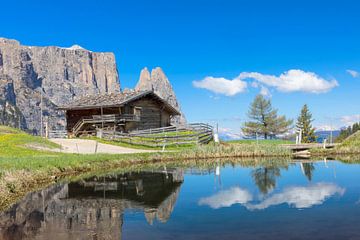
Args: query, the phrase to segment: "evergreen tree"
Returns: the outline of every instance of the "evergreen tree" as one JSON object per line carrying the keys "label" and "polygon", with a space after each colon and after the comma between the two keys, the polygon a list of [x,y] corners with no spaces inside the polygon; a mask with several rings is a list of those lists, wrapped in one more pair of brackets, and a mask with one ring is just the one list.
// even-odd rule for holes
{"label": "evergreen tree", "polygon": [[258,134],[263,135],[266,140],[269,137],[275,137],[276,135],[286,133],[290,128],[292,124],[292,120],[287,120],[285,116],[278,116],[277,110],[272,107],[270,100],[266,100],[262,95],[258,95],[253,102],[250,107],[248,114],[250,121],[244,123],[242,130],[245,135],[254,137]]}
{"label": "evergreen tree", "polygon": [[353,126],[350,126],[346,128],[341,130],[339,135],[336,139],[337,142],[341,142],[351,135],[355,133],[360,130],[360,123],[357,123],[353,124]]}
{"label": "evergreen tree", "polygon": [[301,112],[300,116],[298,117],[296,127],[297,129],[302,131],[302,142],[307,143],[315,142],[316,140],[315,132],[315,128],[312,127],[312,123],[313,119],[312,120],[312,115],[309,110],[307,105],[305,104],[302,109]]}

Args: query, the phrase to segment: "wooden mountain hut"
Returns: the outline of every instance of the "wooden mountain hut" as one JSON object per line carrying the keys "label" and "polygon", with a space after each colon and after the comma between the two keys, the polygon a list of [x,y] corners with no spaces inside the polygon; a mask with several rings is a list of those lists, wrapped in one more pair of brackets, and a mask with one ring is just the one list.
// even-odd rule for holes
{"label": "wooden mountain hut", "polygon": [[76,99],[63,106],[59,107],[60,110],[66,111],[66,118],[67,124],[66,129],[70,135],[76,136],[82,134],[89,134],[94,133],[98,129],[113,129],[122,132],[130,132],[136,130],[141,130],[164,127],[170,126],[170,121],[173,116],[180,115],[180,112],[152,91],[130,91],[115,94],[111,94],[86,96]]}

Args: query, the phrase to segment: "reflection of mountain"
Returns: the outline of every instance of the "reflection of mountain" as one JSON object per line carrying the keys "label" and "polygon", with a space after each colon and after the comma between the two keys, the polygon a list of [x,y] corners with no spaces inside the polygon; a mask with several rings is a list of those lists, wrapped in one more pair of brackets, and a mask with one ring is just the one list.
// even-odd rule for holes
{"label": "reflection of mountain", "polygon": [[162,222],[167,222],[174,207],[183,179],[182,171],[174,170],[165,172],[141,172],[87,179],[74,183],[53,186],[39,192],[29,194],[20,202],[7,211],[0,214],[0,239],[69,239],[121,239],[121,229],[123,222],[123,214],[126,209],[130,209],[144,212],[147,220],[151,224],[156,218]]}

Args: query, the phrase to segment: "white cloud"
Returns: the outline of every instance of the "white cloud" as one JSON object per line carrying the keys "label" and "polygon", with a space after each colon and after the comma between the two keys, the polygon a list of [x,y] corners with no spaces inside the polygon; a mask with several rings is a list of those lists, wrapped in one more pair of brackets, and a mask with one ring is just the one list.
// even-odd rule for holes
{"label": "white cloud", "polygon": [[264,96],[265,97],[267,97],[271,98],[272,96],[271,92],[270,91],[267,87],[261,86],[260,89],[260,94]]}
{"label": "white cloud", "polygon": [[342,116],[340,119],[340,120],[344,125],[349,126],[353,125],[355,123],[360,122],[360,114],[356,114],[358,115],[354,115]]}
{"label": "white cloud", "polygon": [[[243,72],[239,74],[239,76],[231,80],[224,78],[206,77],[202,80],[198,81],[193,81],[193,85],[194,87],[206,89],[218,94],[222,94],[228,96],[233,96],[237,94],[245,92],[248,86],[249,85],[254,88],[260,88],[260,93],[267,96],[271,96],[269,87],[274,88],[282,92],[299,92],[314,93],[318,94],[327,92],[339,85],[335,79],[331,80],[327,80],[312,72],[307,72],[297,69],[293,69],[283,73],[278,76],[264,74],[256,72]],[[247,79],[252,79],[253,81],[248,85]]]}
{"label": "white cloud", "polygon": [[214,195],[209,197],[203,198],[199,200],[199,205],[207,205],[214,209],[222,208],[225,207],[229,207],[235,204],[244,204],[250,201],[252,201],[252,195],[246,190],[242,189],[238,187],[233,187],[229,189],[221,191]]}
{"label": "white cloud", "polygon": [[238,78],[242,80],[249,79],[253,79],[257,81],[270,87],[273,87],[282,92],[297,92],[320,93],[324,93],[329,91],[333,88],[338,86],[338,81],[334,80],[329,81],[322,78],[316,74],[312,72],[307,72],[300,70],[293,69],[283,73],[279,76],[267,75],[255,72],[244,72],[240,74]]}
{"label": "white cloud", "polygon": [[283,192],[275,194],[264,200],[258,204],[246,204],[247,209],[252,210],[256,210],[265,209],[271,206],[276,205],[287,203],[287,204],[296,208],[309,208],[313,206],[322,204],[325,200],[334,195],[337,194],[341,196],[345,193],[345,189],[331,183],[318,183],[307,187],[299,186],[286,188]]}
{"label": "white cloud", "polygon": [[325,124],[323,125],[319,125],[315,127],[316,131],[332,131],[339,130],[340,128],[340,126],[334,125],[329,125]]}
{"label": "white cloud", "polygon": [[223,78],[207,77],[200,81],[193,81],[193,86],[197,88],[201,88],[206,89],[218,94],[222,94],[228,96],[233,96],[240,93],[244,92],[247,88],[247,83],[237,78],[230,80]]}
{"label": "white cloud", "polygon": [[352,76],[354,78],[356,78],[360,76],[359,72],[356,72],[358,71],[348,69],[348,70],[345,71]]}
{"label": "white cloud", "polygon": [[219,135],[222,140],[233,140],[240,139],[244,136],[240,133],[240,130],[238,131],[235,130],[230,128],[219,128]]}

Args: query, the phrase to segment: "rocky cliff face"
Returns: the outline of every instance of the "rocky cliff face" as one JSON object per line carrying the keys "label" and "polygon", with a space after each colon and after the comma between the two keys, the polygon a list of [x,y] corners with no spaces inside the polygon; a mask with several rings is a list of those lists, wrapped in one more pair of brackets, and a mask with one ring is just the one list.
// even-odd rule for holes
{"label": "rocky cliff face", "polygon": [[64,103],[72,99],[77,96],[88,94],[109,93],[115,93],[120,91],[120,85],[114,55],[111,53],[97,53],[86,50],[78,46],[74,46],[70,48],[51,47],[36,47],[22,46],[18,41],[0,38],[0,124],[5,124],[23,128],[38,134],[40,130],[41,114],[41,105],[43,109],[43,117],[44,121],[49,123],[50,128],[61,129],[65,123],[64,117],[62,112],[56,110],[56,106]]}
{"label": "rocky cliff face", "polygon": [[152,90],[156,93],[161,97],[170,103],[170,104],[181,112],[181,116],[178,116],[172,119],[172,123],[176,125],[181,125],[186,123],[186,119],[184,115],[181,111],[181,108],[174,91],[168,79],[161,68],[157,67],[158,68],[152,69],[151,74],[147,68],[142,69],[141,71],[139,80],[134,90]]}

